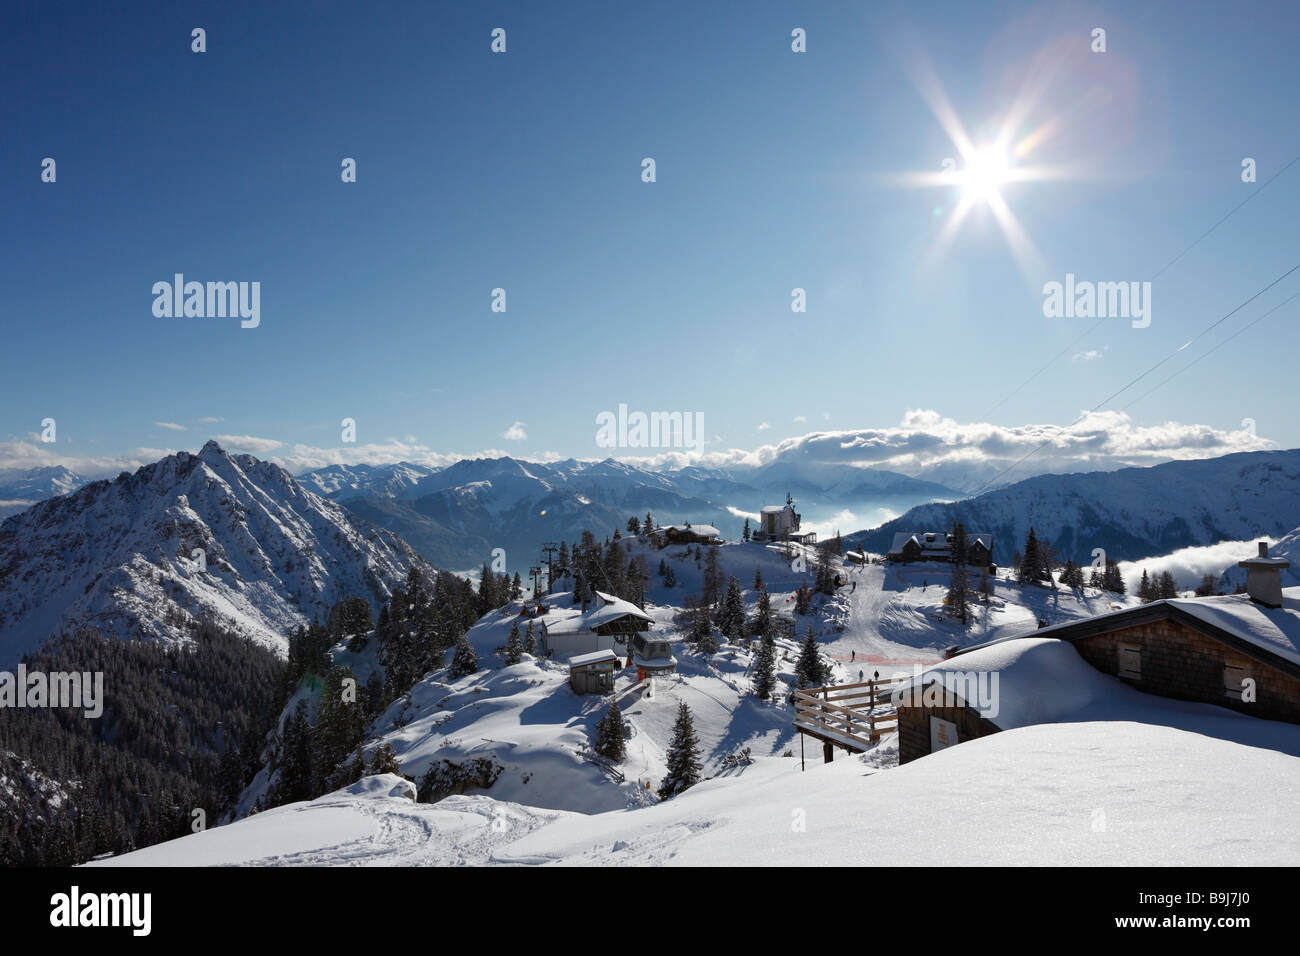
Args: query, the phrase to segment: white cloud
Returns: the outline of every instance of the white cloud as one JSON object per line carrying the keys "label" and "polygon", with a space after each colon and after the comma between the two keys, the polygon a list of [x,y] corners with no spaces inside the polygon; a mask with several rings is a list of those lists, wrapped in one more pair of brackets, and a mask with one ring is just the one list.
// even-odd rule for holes
{"label": "white cloud", "polygon": [[1008,426],[977,422],[960,423],[931,409],[908,410],[898,427],[817,431],[754,448],[707,451],[700,456],[681,449],[642,458],[625,457],[621,460],[644,467],[680,468],[690,464],[720,467],[759,467],[783,460],[808,465],[852,465],[894,471],[914,476],[946,465],[982,465],[988,468],[1004,468],[1033,451],[1034,455],[1007,475],[1009,482],[1043,472],[1090,471],[1157,464],[1173,460],[1206,459],[1236,452],[1266,450],[1277,444],[1244,430],[1231,431],[1207,425],[1170,422],[1140,427],[1122,412],[1100,412],[1089,416],[1070,429],[1047,423]]}
{"label": "white cloud", "polygon": [[160,427],[168,430],[177,431],[183,431],[187,430],[185,426],[176,423],[160,421],[157,421],[153,423],[156,427]]}
{"label": "white cloud", "polygon": [[[811,467],[845,465],[876,468],[942,480],[945,466],[1000,470],[1046,442],[1042,450],[1007,474],[1005,481],[1015,481],[1038,473],[1089,471],[1158,464],[1167,461],[1211,458],[1231,453],[1272,449],[1277,443],[1242,430],[1230,431],[1207,425],[1170,422],[1139,427],[1121,412],[1101,412],[1066,431],[1053,424],[996,425],[989,423],[961,423],[929,409],[912,409],[896,427],[816,431],[758,447],[710,450],[701,454],[685,449],[663,449],[647,457],[619,456],[622,461],[645,468],[679,468],[688,465],[749,468],[785,461]],[[336,464],[388,464],[407,461],[439,469],[464,458],[505,456],[505,450],[443,451],[408,441],[389,440],[381,443],[324,448],[248,436],[216,436],[224,446],[257,454],[277,450],[269,459],[295,473]],[[139,449],[116,457],[67,454],[68,444],[47,445],[36,440],[0,442],[0,473],[60,464],[86,477],[112,476],[169,455],[173,450]],[[572,456],[548,452],[539,460],[556,460]]]}
{"label": "white cloud", "polygon": [[807,423],[807,418],[803,415],[796,415],[793,420],[796,423]]}
{"label": "white cloud", "polygon": [[197,420],[201,423],[208,424],[219,423],[225,420],[220,417],[203,417]]}
{"label": "white cloud", "polygon": [[502,435],[503,439],[514,441],[527,440],[526,423],[519,421],[515,421]]}
{"label": "white cloud", "polygon": [[267,438],[247,435],[216,435],[215,439],[224,449],[256,453],[263,453],[274,450],[282,446],[283,442]]}
{"label": "white cloud", "polygon": [[1181,590],[1195,589],[1204,574],[1213,574],[1217,580],[1222,573],[1244,559],[1256,556],[1258,540],[1267,540],[1270,546],[1276,542],[1274,538],[1260,537],[1244,541],[1226,541],[1211,545],[1184,548],[1168,554],[1133,562],[1119,562],[1118,567],[1131,594],[1135,594],[1144,568],[1151,577],[1169,570]]}
{"label": "white cloud", "polygon": [[1094,349],[1074,354],[1071,359],[1072,362],[1083,362],[1092,361],[1101,358],[1105,349],[1098,351]]}
{"label": "white cloud", "polygon": [[763,431],[767,430],[771,428],[771,423],[764,421],[757,426],[757,431]]}

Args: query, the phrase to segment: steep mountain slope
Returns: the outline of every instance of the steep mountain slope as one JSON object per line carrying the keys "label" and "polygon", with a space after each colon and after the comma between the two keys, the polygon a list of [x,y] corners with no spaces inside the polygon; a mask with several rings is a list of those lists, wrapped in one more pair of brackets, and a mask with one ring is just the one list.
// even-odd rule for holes
{"label": "steep mountain slope", "polygon": [[946,529],[959,519],[967,529],[995,534],[995,559],[1004,565],[1022,545],[1030,525],[1066,558],[1089,564],[1094,548],[1103,548],[1110,559],[1136,560],[1190,546],[1287,533],[1300,517],[1300,450],[1241,453],[1208,460],[1173,462],[1147,468],[1127,468],[1116,472],[1038,476],[961,502],[922,504],[875,529],[849,536],[877,553],[886,551],[896,531]]}
{"label": "steep mountain slope", "polygon": [[107,634],[177,640],[183,622],[205,617],[283,653],[289,630],[318,616],[323,620],[332,604],[351,594],[377,605],[421,558],[401,539],[353,517],[339,505],[305,490],[282,468],[246,455],[229,455],[211,441],[196,455],[183,451],[111,481],[97,481],[70,495],[45,501],[0,524],[0,664],[12,662],[57,630],[90,624]]}

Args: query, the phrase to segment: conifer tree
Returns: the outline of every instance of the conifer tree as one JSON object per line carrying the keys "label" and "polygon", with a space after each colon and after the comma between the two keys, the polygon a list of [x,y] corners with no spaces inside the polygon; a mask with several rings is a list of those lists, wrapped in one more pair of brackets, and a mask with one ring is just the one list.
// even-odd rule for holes
{"label": "conifer tree", "polygon": [[718,564],[718,547],[710,547],[706,557],[701,596],[702,603],[710,607],[714,606],[720,601],[723,584],[723,580]]}
{"label": "conifer tree", "polygon": [[456,643],[455,650],[448,674],[450,679],[456,680],[474,673],[478,670],[477,655],[467,638],[462,635]]}
{"label": "conifer tree", "polygon": [[772,626],[770,595],[766,589],[761,589],[759,593],[755,618],[753,625],[753,633],[757,636],[762,637],[770,634]]}
{"label": "conifer tree", "polygon": [[327,792],[327,780],[362,740],[366,724],[358,691],[352,672],[346,667],[334,666],[325,677],[312,730],[313,793],[317,794]]}
{"label": "conifer tree", "polygon": [[1149,603],[1155,599],[1155,595],[1147,571],[1144,567],[1137,591],[1137,595],[1143,604]]}
{"label": "conifer tree", "polygon": [[694,730],[691,711],[685,702],[681,700],[667,759],[667,773],[660,785],[658,795],[661,800],[667,800],[685,791],[700,781],[702,766],[699,760],[699,743]]}
{"label": "conifer tree", "polygon": [[776,680],[776,652],[775,643],[770,631],[761,634],[759,648],[751,665],[754,695],[761,700],[768,700],[774,692]]}
{"label": "conifer tree", "polygon": [[524,651],[524,645],[522,641],[517,617],[512,623],[506,646],[504,662],[506,666],[510,666],[521,663]]}
{"label": "conifer tree", "polygon": [[1028,533],[1023,554],[1018,567],[1018,578],[1021,583],[1039,583],[1045,580],[1047,575],[1042,562],[1042,552],[1034,529],[1031,525]]}
{"label": "conifer tree", "polygon": [[1160,574],[1157,587],[1158,599],[1164,600],[1177,598],[1179,593],[1176,581],[1170,571],[1166,570]]}
{"label": "conifer tree", "polygon": [[802,645],[795,669],[797,686],[802,689],[807,687],[824,686],[830,679],[830,668],[822,659],[812,625],[810,624],[807,631],[807,635]]}
{"label": "conifer tree", "polygon": [[737,578],[733,575],[729,578],[725,594],[717,620],[719,630],[728,641],[737,642],[743,634],[745,613],[743,592]]}
{"label": "conifer tree", "polygon": [[597,738],[594,747],[595,752],[615,762],[623,760],[626,754],[626,727],[616,700],[612,700],[606,713],[597,724]]}
{"label": "conifer tree", "polygon": [[394,774],[400,774],[400,764],[390,743],[386,741],[373,751],[366,773],[370,775],[389,773]]}
{"label": "conifer tree", "polygon": [[751,539],[751,531],[748,517],[744,522],[742,533],[742,540],[748,543]]}
{"label": "conifer tree", "polygon": [[527,625],[523,646],[524,652],[530,655],[536,655],[537,651],[537,642],[534,629],[534,622],[530,619]]}
{"label": "conifer tree", "polygon": [[1120,595],[1125,595],[1126,587],[1116,561],[1108,558],[1105,565],[1105,570],[1103,574],[1103,587],[1107,590]]}

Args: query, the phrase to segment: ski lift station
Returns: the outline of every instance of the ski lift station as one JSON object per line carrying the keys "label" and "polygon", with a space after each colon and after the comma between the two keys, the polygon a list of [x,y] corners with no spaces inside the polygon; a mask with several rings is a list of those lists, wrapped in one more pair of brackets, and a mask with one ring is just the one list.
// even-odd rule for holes
{"label": "ski lift station", "polygon": [[637,668],[638,673],[637,677],[638,681],[674,671],[677,664],[668,641],[638,633],[632,638],[631,661]]}
{"label": "ski lift station", "polygon": [[542,647],[547,654],[559,658],[614,650],[617,645],[626,645],[631,635],[647,630],[653,622],[652,617],[630,602],[596,590],[594,605],[585,611],[571,605],[571,596],[567,592],[549,596],[545,615],[540,617]]}

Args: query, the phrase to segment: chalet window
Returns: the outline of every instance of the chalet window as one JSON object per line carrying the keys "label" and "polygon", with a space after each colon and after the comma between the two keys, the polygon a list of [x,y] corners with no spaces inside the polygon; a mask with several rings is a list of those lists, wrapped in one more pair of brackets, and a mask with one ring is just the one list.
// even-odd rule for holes
{"label": "chalet window", "polygon": [[1118,649],[1119,665],[1119,677],[1140,680],[1142,676],[1141,671],[1141,647],[1136,645],[1120,645]]}
{"label": "chalet window", "polygon": [[1224,670],[1224,676],[1225,696],[1238,701],[1242,700],[1245,682],[1250,676],[1244,667],[1225,665]]}

